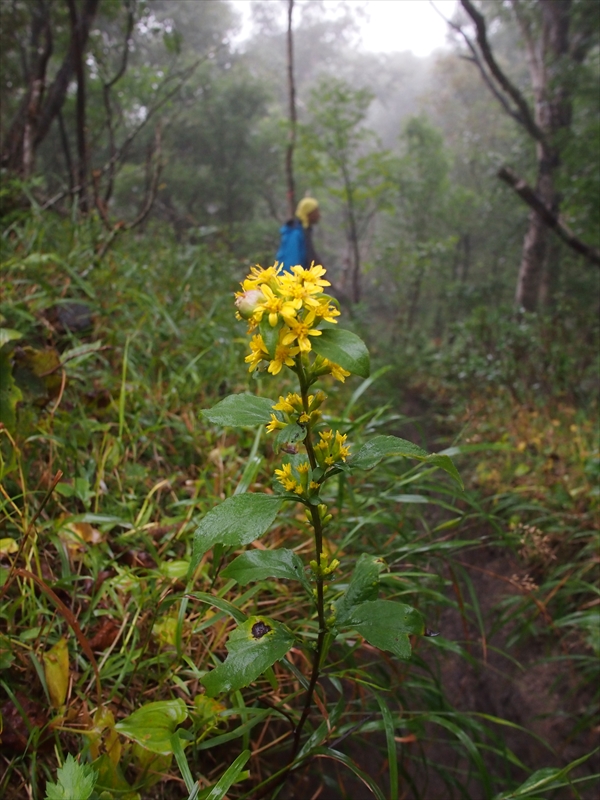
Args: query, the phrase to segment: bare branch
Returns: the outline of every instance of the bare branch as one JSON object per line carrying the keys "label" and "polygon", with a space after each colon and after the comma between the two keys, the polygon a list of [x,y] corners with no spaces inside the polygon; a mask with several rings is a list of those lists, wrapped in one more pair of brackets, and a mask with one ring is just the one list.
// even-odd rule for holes
{"label": "bare branch", "polygon": [[528,103],[521,92],[508,78],[500,68],[493,54],[488,41],[485,20],[483,16],[470,0],[460,0],[462,6],[475,24],[477,42],[484,60],[493,77],[505,93],[509,95],[519,110],[520,117],[519,122],[535,140],[546,146],[546,141],[545,135],[535,121]]}
{"label": "bare branch", "polygon": [[288,205],[288,213],[290,218],[294,217],[295,209],[295,190],[293,170],[293,155],[295,146],[297,121],[296,114],[295,89],[293,62],[293,39],[292,20],[294,0],[288,0],[288,20],[287,43],[287,62],[288,82],[289,104],[290,122],[288,146],[286,152],[286,170]]}
{"label": "bare branch", "polygon": [[[118,162],[122,161],[129,147],[133,141],[150,120],[186,83],[198,66],[210,57],[210,53],[199,59],[187,68],[167,77],[163,83],[163,87],[177,77],[181,78],[179,83],[150,108],[144,120],[126,136],[120,147],[101,169],[97,170],[99,178],[105,174]],[[76,193],[82,188],[78,185],[68,189],[62,190],[41,205],[41,210],[46,210],[70,194]]]}
{"label": "bare branch", "polygon": [[600,253],[598,249],[584,243],[575,235],[559,216],[549,209],[534,190],[526,181],[518,176],[514,171],[507,167],[502,167],[498,172],[498,177],[514,189],[517,194],[535,211],[547,226],[554,230],[559,237],[570,247],[596,265],[600,267]]}
{"label": "bare branch", "polygon": [[[154,145],[149,151],[146,165],[148,181],[148,187],[143,204],[137,216],[130,223],[119,222],[113,226],[110,233],[100,247],[97,257],[98,261],[102,259],[120,232],[131,230],[143,223],[150,213],[157,195],[160,177],[163,165],[161,157],[162,147],[162,137],[160,124],[156,128]],[[154,170],[151,166],[154,161]]]}
{"label": "bare branch", "polygon": [[471,56],[463,56],[462,58],[469,61],[477,66],[484,82],[490,91],[502,106],[506,113],[522,125],[522,119],[520,113],[511,107],[505,96],[498,90],[485,68],[473,43],[465,33],[461,27],[446,19],[449,26],[460,33],[472,54]]}

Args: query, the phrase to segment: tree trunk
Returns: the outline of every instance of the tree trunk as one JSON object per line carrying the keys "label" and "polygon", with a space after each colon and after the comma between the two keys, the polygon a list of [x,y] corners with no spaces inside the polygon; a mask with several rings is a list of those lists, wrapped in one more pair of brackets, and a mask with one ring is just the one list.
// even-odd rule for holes
{"label": "tree trunk", "polygon": [[[459,0],[475,26],[478,49],[460,27],[451,23],[463,36],[486,84],[507,113],[520,124],[535,143],[537,163],[536,189],[532,191],[525,182],[505,167],[498,172],[499,177],[509,183],[530,205],[529,227],[525,237],[516,291],[516,304],[532,312],[538,305],[545,275],[549,275],[548,256],[548,224],[573,248],[585,255],[592,263],[599,263],[598,252],[577,239],[559,218],[560,198],[556,188],[556,178],[560,163],[561,134],[571,126],[574,67],[582,62],[595,40],[585,34],[575,41],[570,29],[574,0],[509,0],[524,40],[534,100],[533,114],[523,93],[504,73],[495,58],[488,41],[485,18],[471,0]],[[590,2],[585,13],[591,15],[595,12]],[[577,11],[581,11],[583,3],[579,3]]]}
{"label": "tree trunk", "polygon": [[76,109],[76,134],[78,158],[77,180],[79,187],[79,203],[80,209],[84,214],[88,212],[87,183],[87,172],[88,174],[86,135],[86,113],[85,72],[83,60],[83,39],[82,18],[78,16],[74,0],[68,0],[71,23],[73,50],[74,69],[77,80]]}
{"label": "tree trunk", "polygon": [[[97,11],[100,0],[83,0],[79,20],[79,38],[77,43],[76,34],[73,30],[69,47],[55,78],[45,93],[47,65],[52,51],[52,35],[48,4],[40,0],[32,8],[32,64],[27,79],[27,93],[6,134],[1,149],[0,164],[11,173],[22,176],[30,176],[34,167],[36,150],[47,135],[51,125],[64,103],[67,91],[76,66],[76,46],[79,45],[83,54],[89,35],[89,31]],[[45,39],[43,48],[39,43],[43,31]]]}
{"label": "tree trunk", "polygon": [[[525,236],[515,298],[515,302],[518,308],[522,308],[527,311],[535,311],[539,303],[543,280],[547,270],[548,239],[550,230],[542,218],[536,211],[532,210],[529,215],[529,226]],[[545,161],[542,154],[539,158],[539,168],[536,193],[553,212],[558,207],[558,198],[554,189],[554,169],[552,165]]]}
{"label": "tree trunk", "polygon": [[[47,65],[52,53],[53,43],[49,8],[43,0],[31,4],[31,32],[29,66],[26,94],[5,137],[0,162],[8,170],[25,178],[29,177],[33,171],[37,122],[44,94]],[[42,35],[45,40],[42,45]]]}
{"label": "tree trunk", "polygon": [[354,211],[352,205],[349,205],[348,211],[349,219],[349,237],[353,259],[352,272],[352,298],[354,303],[360,302],[361,296],[361,283],[360,278],[361,264],[360,253],[356,221],[354,217]]}
{"label": "tree trunk", "polygon": [[[572,0],[538,0],[542,25],[541,37],[534,39],[530,24],[518,0],[513,0],[512,4],[526,44],[529,71],[533,88],[535,122],[545,138],[536,142],[537,172],[536,193],[548,209],[558,217],[560,201],[555,185],[556,174],[561,162],[555,139],[559,131],[569,126],[571,121],[571,103],[564,79],[558,73],[563,66],[561,62],[569,50],[569,18]],[[549,268],[547,262],[549,229],[540,215],[532,210],[529,215],[529,226],[525,236],[515,298],[516,305],[527,311],[534,311],[540,302],[543,282]]]}

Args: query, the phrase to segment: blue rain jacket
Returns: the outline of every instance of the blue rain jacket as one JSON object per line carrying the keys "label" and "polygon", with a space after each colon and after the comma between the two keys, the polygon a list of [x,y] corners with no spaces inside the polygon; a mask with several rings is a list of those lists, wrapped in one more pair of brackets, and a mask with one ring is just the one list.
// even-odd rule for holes
{"label": "blue rain jacket", "polygon": [[291,267],[298,265],[306,267],[307,255],[307,250],[305,232],[301,222],[296,217],[283,225],[280,230],[281,238],[279,248],[276,255],[276,261],[283,265],[284,271],[291,272]]}

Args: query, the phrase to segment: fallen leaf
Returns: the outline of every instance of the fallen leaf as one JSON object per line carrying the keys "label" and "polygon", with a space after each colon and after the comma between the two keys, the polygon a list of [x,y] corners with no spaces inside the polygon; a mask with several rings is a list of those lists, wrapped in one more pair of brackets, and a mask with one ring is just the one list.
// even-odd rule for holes
{"label": "fallen leaf", "polygon": [[63,637],[48,651],[43,655],[44,670],[45,677],[52,704],[54,708],[59,708],[63,706],[66,699],[69,681],[69,664],[68,647],[66,638]]}
{"label": "fallen leaf", "polygon": [[[20,708],[15,705],[12,700],[7,701],[0,710],[3,722],[3,728],[0,736],[0,740],[3,749],[10,750],[17,753],[22,753],[26,751],[31,729],[44,729],[48,721],[46,713],[41,705],[20,692],[15,692],[15,698]],[[50,736],[47,734],[42,736],[38,742],[38,747],[50,745],[51,741]]]}
{"label": "fallen leaf", "polygon": [[120,627],[116,621],[110,617],[103,617],[100,625],[93,637],[89,639],[89,644],[93,651],[103,651],[109,648],[114,642],[118,635]]}

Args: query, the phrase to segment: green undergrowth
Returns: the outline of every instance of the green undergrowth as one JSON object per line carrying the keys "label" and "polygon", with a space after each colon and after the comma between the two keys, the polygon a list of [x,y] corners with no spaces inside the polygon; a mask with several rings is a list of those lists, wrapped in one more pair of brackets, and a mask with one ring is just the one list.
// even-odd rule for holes
{"label": "green undergrowth", "polygon": [[[2,327],[3,410],[0,578],[2,583],[0,679],[4,773],[0,793],[8,798],[195,798],[253,798],[253,787],[285,767],[295,709],[305,690],[310,667],[301,648],[294,648],[249,687],[208,698],[199,681],[222,658],[235,615],[273,614],[287,627],[312,615],[306,597],[293,582],[265,580],[239,588],[226,572],[237,552],[218,546],[204,556],[193,587],[187,583],[195,527],[208,510],[238,492],[270,489],[275,453],[264,429],[236,429],[210,424],[198,414],[224,397],[246,391],[263,395],[262,379],[250,379],[244,364],[246,339],[232,312],[232,294],[248,269],[223,252],[180,246],[153,235],[123,240],[98,263],[89,229],[44,219],[10,227],[2,241],[3,276]],[[444,424],[463,434],[449,451],[467,479],[465,493],[433,465],[393,458],[378,472],[332,480],[326,500],[334,515],[323,547],[329,557],[340,559],[338,591],[362,552],[385,558],[380,583],[387,599],[409,603],[424,615],[431,636],[414,638],[412,660],[400,661],[365,644],[359,636],[340,635],[332,645],[302,746],[306,759],[289,780],[301,796],[356,797],[360,787],[377,797],[448,798],[588,797],[592,771],[544,744],[541,763],[524,761],[504,732],[519,726],[503,715],[458,708],[444,680],[448,658],[476,671],[486,663],[485,645],[501,632],[507,660],[523,640],[548,641],[547,659],[561,659],[574,676],[571,685],[591,702],[585,715],[567,710],[569,737],[587,742],[596,721],[590,692],[597,654],[597,454],[590,417],[566,398],[550,412],[517,404],[511,393],[504,402],[446,406]],[[329,421],[357,448],[372,435],[402,432],[409,423],[390,402],[369,406],[366,393],[391,378],[382,371],[367,379],[327,385]],[[505,577],[509,589],[487,618],[466,562],[491,547],[506,549],[519,568]],[[289,504],[258,548],[287,547],[303,557],[310,553],[306,519],[300,505]],[[444,635],[448,618],[459,620],[461,635]]]}

